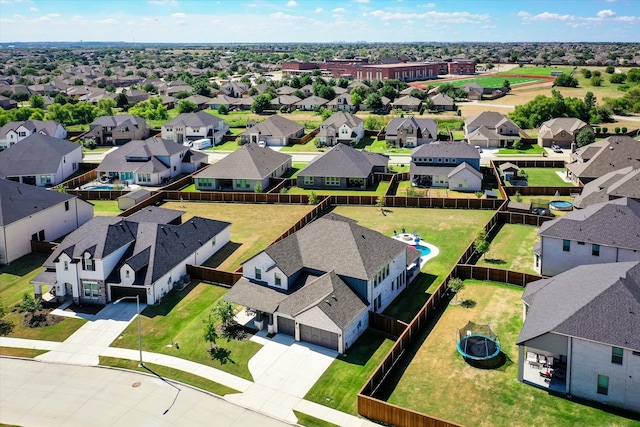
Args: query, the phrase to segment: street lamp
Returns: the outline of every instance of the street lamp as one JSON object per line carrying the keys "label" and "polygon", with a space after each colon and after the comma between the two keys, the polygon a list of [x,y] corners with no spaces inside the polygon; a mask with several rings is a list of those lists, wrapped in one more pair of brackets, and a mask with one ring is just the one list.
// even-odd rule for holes
{"label": "street lamp", "polygon": [[139,367],[145,367],[143,363],[142,354],[142,343],[141,324],[140,315],[139,294],[134,296],[124,296],[113,302],[114,305],[126,299],[131,299],[135,298],[136,302],[137,316],[138,335],[139,343]]}

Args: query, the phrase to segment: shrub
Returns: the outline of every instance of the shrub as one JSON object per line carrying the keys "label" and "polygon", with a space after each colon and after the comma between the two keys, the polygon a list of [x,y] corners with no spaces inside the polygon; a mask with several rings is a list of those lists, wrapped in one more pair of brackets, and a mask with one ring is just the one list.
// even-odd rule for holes
{"label": "shrub", "polygon": [[619,128],[621,127],[615,127],[614,130],[615,133],[618,134],[619,134],[621,129]]}
{"label": "shrub", "polygon": [[609,129],[607,127],[603,127],[602,130],[603,133],[608,133]]}
{"label": "shrub", "polygon": [[218,113],[220,114],[227,115],[228,113],[228,107],[225,105],[220,105],[218,109]]}
{"label": "shrub", "polygon": [[246,144],[247,141],[244,139],[240,137],[237,137],[235,141],[236,142],[238,146],[242,146],[242,145]]}
{"label": "shrub", "polygon": [[627,133],[628,130],[627,127],[622,127],[621,129],[621,133]]}
{"label": "shrub", "polygon": [[599,127],[595,127],[594,129],[595,133],[599,134],[600,132],[601,134],[601,128]]}

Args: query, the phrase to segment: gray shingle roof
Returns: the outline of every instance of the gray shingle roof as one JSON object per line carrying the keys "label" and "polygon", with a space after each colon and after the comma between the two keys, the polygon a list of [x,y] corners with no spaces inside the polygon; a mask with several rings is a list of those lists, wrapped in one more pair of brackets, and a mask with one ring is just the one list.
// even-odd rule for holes
{"label": "gray shingle roof", "polygon": [[179,115],[175,118],[169,121],[163,125],[163,129],[165,127],[185,126],[186,127],[214,127],[223,120],[219,118],[207,113],[203,111],[199,111],[192,113],[183,113]]}
{"label": "gray shingle roof", "polygon": [[471,128],[480,127],[487,127],[491,129],[495,129],[503,124],[509,124],[516,129],[520,129],[519,127],[504,115],[497,112],[487,111],[467,119],[465,123],[467,127]]}
{"label": "gray shingle roof", "polygon": [[301,176],[328,177],[366,178],[372,173],[374,165],[387,165],[389,159],[379,154],[359,151],[354,148],[344,144],[337,144],[328,151],[316,158],[305,167],[298,175]]}
{"label": "gray shingle roof", "polygon": [[0,138],[4,138],[9,131],[14,131],[21,126],[23,126],[28,129],[33,133],[35,132],[44,134],[49,136],[53,136],[60,125],[58,122],[52,121],[27,120],[25,121],[19,121],[9,122],[0,128]]}
{"label": "gray shingle roof", "polygon": [[583,209],[571,211],[562,217],[543,223],[538,233],[541,237],[548,237],[578,241],[606,246],[640,250],[640,202],[627,198],[621,198],[607,202],[591,205]]}
{"label": "gray shingle roof", "polygon": [[410,128],[419,130],[418,137],[435,139],[437,135],[437,124],[433,119],[423,118],[417,118],[413,116],[403,118],[395,118],[391,120],[387,126],[386,135],[393,136],[397,135],[398,129],[403,128],[408,129]]}
{"label": "gray shingle roof", "polygon": [[76,197],[72,195],[55,191],[50,191],[30,185],[15,182],[4,179],[0,179],[0,226],[3,227],[34,214],[45,210]]}
{"label": "gray shingle roof", "polygon": [[411,156],[412,158],[419,157],[443,157],[461,159],[480,159],[480,155],[477,149],[467,143],[461,142],[432,142],[432,143],[420,145],[412,150]]}
{"label": "gray shingle roof", "polygon": [[249,143],[244,145],[239,149],[198,173],[193,176],[196,178],[248,179],[261,180],[269,176],[284,164],[288,163],[291,159],[290,155],[273,150],[267,147],[260,147],[255,143]]}
{"label": "gray shingle roof", "polygon": [[[127,171],[145,173],[164,170],[168,167],[158,160],[155,156],[169,156],[184,151],[190,151],[180,144],[159,138],[149,138],[145,140],[134,140],[129,142],[115,150],[108,153],[98,167],[98,171]],[[140,161],[127,161],[127,158],[149,158],[148,162]]]}
{"label": "gray shingle roof", "polygon": [[0,177],[41,174],[53,174],[57,172],[63,160],[63,157],[77,150],[81,150],[81,146],[75,143],[39,133],[35,133],[26,138],[19,143],[13,145],[0,153]]}
{"label": "gray shingle roof", "polygon": [[337,129],[344,124],[351,128],[354,128],[360,125],[363,121],[362,119],[348,112],[336,112],[330,116],[324,121],[321,123],[321,127],[325,126],[334,125]]}
{"label": "gray shingle roof", "polygon": [[567,169],[577,176],[581,179],[594,179],[602,176],[609,172],[630,166],[636,169],[640,169],[640,143],[627,136],[611,136],[602,140],[581,148],[572,154],[572,158],[577,159],[582,156],[583,162],[576,160],[566,165]]}
{"label": "gray shingle roof", "polygon": [[277,138],[293,137],[300,131],[304,129],[304,126],[299,124],[280,115],[274,115],[248,129],[239,135],[246,135],[258,133],[265,136],[271,136]]}
{"label": "gray shingle roof", "polygon": [[153,206],[148,206],[128,216],[127,220],[139,222],[147,222],[161,224],[167,224],[181,217],[186,212],[184,211],[169,209]]}
{"label": "gray shingle roof", "polygon": [[586,265],[577,267],[553,277],[530,283],[525,290],[522,298],[530,307],[524,324],[516,343],[523,344],[527,341],[549,332],[575,337],[634,350],[640,350],[640,262],[625,262],[621,263]]}
{"label": "gray shingle roof", "polygon": [[616,197],[628,197],[636,199],[640,199],[640,169],[633,170],[631,166],[610,172],[584,185],[580,195],[576,196],[573,203],[575,208],[584,208],[592,204],[605,202]]}
{"label": "gray shingle roof", "polygon": [[89,126],[119,127],[123,125],[127,126],[131,126],[137,128],[144,128],[148,127],[145,119],[140,117],[129,114],[117,114],[119,115],[103,116],[99,117],[93,121]]}

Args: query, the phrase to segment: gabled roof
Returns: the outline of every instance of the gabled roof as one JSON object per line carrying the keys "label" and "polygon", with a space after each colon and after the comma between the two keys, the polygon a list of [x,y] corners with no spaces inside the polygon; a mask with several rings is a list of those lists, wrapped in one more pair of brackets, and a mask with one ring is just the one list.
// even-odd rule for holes
{"label": "gabled roof", "polygon": [[4,179],[0,179],[0,227],[7,226],[14,222],[50,208],[54,206],[75,198],[75,196],[69,194],[46,190],[35,186],[19,183]]}
{"label": "gabled roof", "polygon": [[397,106],[395,105],[404,106],[417,106],[421,105],[422,101],[419,99],[409,95],[407,95],[393,101],[391,105]]}
{"label": "gabled roof", "polygon": [[555,118],[546,121],[541,124],[539,137],[546,138],[550,138],[558,134],[563,131],[572,134],[587,126],[587,123],[577,118]]}
{"label": "gabled roof", "polygon": [[0,128],[0,138],[6,137],[7,133],[11,131],[15,131],[21,126],[27,129],[32,133],[41,133],[50,136],[54,136],[59,126],[62,126],[57,122],[53,121],[27,120],[25,121],[17,121],[9,122]]}
{"label": "gabled roof", "polygon": [[575,208],[584,208],[593,204],[605,202],[613,198],[622,197],[627,197],[640,200],[640,169],[634,169],[630,166],[625,168],[619,169],[608,173],[584,185],[580,195],[576,196],[573,202]]}
{"label": "gabled roof", "polygon": [[312,95],[295,103],[294,105],[299,106],[304,106],[308,105],[313,106],[317,105],[321,106],[326,104],[330,101],[326,99],[318,96]]}
{"label": "gabled roof", "polygon": [[344,124],[351,128],[357,127],[364,122],[362,119],[348,112],[337,112],[328,117],[326,120],[321,123],[321,127],[325,126],[334,125],[337,129]]}
{"label": "gabled roof", "polygon": [[126,217],[127,220],[139,222],[147,222],[161,224],[167,224],[181,217],[186,212],[184,211],[169,209],[153,206],[148,206]]}
{"label": "gabled roof", "polygon": [[364,280],[370,280],[385,265],[407,250],[406,243],[401,242],[364,227],[358,225],[352,220],[333,214],[328,214],[314,221],[293,234],[267,248],[264,252],[273,259],[282,272],[289,276],[305,268],[323,272],[333,271],[340,276]]}
{"label": "gabled roof", "polygon": [[452,106],[455,105],[455,101],[450,97],[447,95],[443,93],[439,93],[434,96],[430,98],[434,105]]}
{"label": "gabled roof", "polygon": [[304,129],[304,126],[299,124],[280,115],[272,115],[272,116],[241,133],[240,135],[245,135],[254,134],[259,132],[262,135],[280,138],[290,137],[300,131]]}
{"label": "gabled roof", "polygon": [[117,127],[126,126],[131,127],[128,129],[137,128],[144,128],[148,127],[145,119],[140,117],[129,114],[119,114],[121,115],[102,116],[94,120],[89,126],[95,126],[97,125],[105,127]]}
{"label": "gabled roof", "polygon": [[[133,140],[118,148],[106,154],[98,169],[104,171],[137,171],[146,173],[167,169],[165,168],[169,167],[156,158],[162,156],[170,156],[182,152],[191,151],[184,146],[171,141],[158,138],[149,138],[145,140]],[[134,158],[140,159],[148,158],[148,161],[127,161]]]}
{"label": "gabled roof", "polygon": [[497,112],[487,111],[489,112],[484,112],[470,118],[465,121],[465,125],[469,128],[483,127],[487,127],[491,129],[497,129],[500,125],[508,124],[512,127],[519,130],[520,128],[503,114]]}
{"label": "gabled roof", "polygon": [[412,128],[418,130],[418,137],[435,139],[437,136],[437,124],[433,119],[425,118],[417,118],[413,116],[402,118],[395,118],[391,120],[387,126],[386,134],[392,136],[396,136],[399,129],[403,128],[406,129]]}
{"label": "gabled roof", "polygon": [[175,118],[169,121],[162,126],[163,128],[179,126],[190,127],[214,127],[224,120],[202,111],[190,113],[182,113]]}
{"label": "gabled roof", "polygon": [[0,177],[4,177],[24,175],[47,174],[53,174],[57,173],[65,156],[77,150],[82,150],[80,145],[69,141],[38,133],[34,133],[23,140],[19,143],[11,146],[0,153]]}
{"label": "gabled roof", "polygon": [[466,162],[463,162],[457,166],[451,171],[447,175],[449,178],[453,177],[457,174],[465,170],[471,171],[475,176],[481,179],[482,177],[482,173],[478,170],[476,169]]}
{"label": "gabled roof", "polygon": [[443,157],[459,159],[471,159],[478,160],[480,159],[480,155],[477,149],[467,143],[461,142],[447,142],[440,141],[427,144],[424,144],[414,148],[411,154],[412,159],[419,157]]}
{"label": "gabled roof", "polygon": [[372,173],[374,165],[387,165],[389,158],[376,153],[362,152],[350,146],[343,144],[337,144],[328,151],[316,158],[306,166],[303,170],[299,172],[299,176],[330,177],[366,178]]}
{"label": "gabled roof", "polygon": [[[629,166],[631,166],[635,169],[640,169],[640,143],[628,136],[611,136],[602,140],[580,148],[576,152],[572,154],[572,158],[576,160],[566,165],[567,169],[580,178],[584,178],[595,179],[609,172]],[[582,162],[577,159],[581,158]]]}
{"label": "gabled roof", "polygon": [[284,164],[290,161],[291,157],[290,155],[273,150],[267,147],[260,147],[255,143],[248,143],[219,161],[194,175],[194,179],[200,178],[229,179],[242,179],[261,180],[269,176]]}
{"label": "gabled roof", "polygon": [[593,244],[636,250],[640,250],[640,202],[627,198],[621,198],[602,203],[591,205],[579,210],[574,210],[559,218],[543,223],[538,233],[542,237],[580,241]]}
{"label": "gabled roof", "polygon": [[526,320],[515,344],[524,344],[529,340],[550,332],[625,348],[640,351],[640,262],[614,263],[585,265],[574,268],[551,278],[529,283],[524,291],[522,299],[529,307]]}

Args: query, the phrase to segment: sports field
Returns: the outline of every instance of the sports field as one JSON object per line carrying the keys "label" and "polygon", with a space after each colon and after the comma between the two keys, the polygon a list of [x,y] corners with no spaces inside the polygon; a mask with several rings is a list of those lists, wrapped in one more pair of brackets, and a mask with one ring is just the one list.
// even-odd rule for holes
{"label": "sports field", "polygon": [[542,78],[539,79],[531,77],[510,77],[507,75],[497,75],[495,76],[482,76],[465,79],[453,80],[426,81],[417,84],[420,86],[439,86],[446,83],[449,83],[456,87],[459,87],[465,84],[475,82],[485,87],[497,88],[502,87],[505,80],[509,80],[511,87],[529,83],[536,83],[546,81]]}

